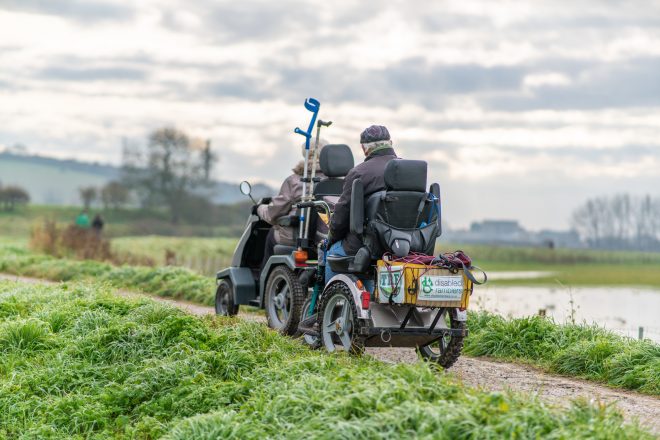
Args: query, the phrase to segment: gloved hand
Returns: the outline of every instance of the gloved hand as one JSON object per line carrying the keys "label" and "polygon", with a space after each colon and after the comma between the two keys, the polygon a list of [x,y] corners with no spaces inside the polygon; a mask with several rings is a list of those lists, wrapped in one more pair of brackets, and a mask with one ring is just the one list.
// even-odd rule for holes
{"label": "gloved hand", "polygon": [[257,215],[258,217],[258,211],[257,213],[258,207],[260,205],[255,204],[253,206],[252,204],[251,214],[253,215]]}
{"label": "gloved hand", "polygon": [[258,202],[258,204],[270,204],[272,200],[272,197],[262,197]]}

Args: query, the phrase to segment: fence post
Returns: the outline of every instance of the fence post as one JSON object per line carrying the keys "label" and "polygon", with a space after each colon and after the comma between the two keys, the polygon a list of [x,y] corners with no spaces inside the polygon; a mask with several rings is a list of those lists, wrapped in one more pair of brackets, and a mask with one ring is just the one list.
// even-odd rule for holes
{"label": "fence post", "polygon": [[639,340],[643,340],[644,331],[644,327],[643,326],[639,326],[638,331],[638,338]]}

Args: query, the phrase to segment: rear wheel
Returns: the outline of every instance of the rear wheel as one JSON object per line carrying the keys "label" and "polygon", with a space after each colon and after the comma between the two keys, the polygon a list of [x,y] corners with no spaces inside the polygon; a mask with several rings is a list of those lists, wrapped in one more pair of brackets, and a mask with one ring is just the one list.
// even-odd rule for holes
{"label": "rear wheel", "polygon": [[[428,361],[434,362],[446,369],[450,368],[457,360],[460,356],[464,342],[464,336],[457,336],[447,335],[430,344],[418,347],[418,351],[423,358]],[[458,321],[455,317],[455,310],[448,310],[441,319],[445,319],[448,328],[455,330],[466,330],[466,321]]]}
{"label": "rear wheel", "polygon": [[364,342],[363,338],[359,336],[359,323],[357,313],[357,309],[348,286],[341,282],[337,282],[330,285],[323,294],[319,308],[321,341],[328,352],[341,351],[348,351],[355,354],[362,354],[364,347]]}
{"label": "rear wheel", "polygon": [[268,323],[269,327],[274,329],[285,335],[294,335],[297,330],[300,318],[300,313],[304,297],[304,290],[294,272],[286,266],[281,265],[274,268],[269,275],[265,292],[265,305]]}
{"label": "rear wheel", "polygon": [[218,284],[215,297],[215,311],[217,315],[226,316],[233,316],[237,314],[239,310],[239,305],[234,305],[233,294],[233,288],[231,283],[232,282],[226,279],[222,279]]}

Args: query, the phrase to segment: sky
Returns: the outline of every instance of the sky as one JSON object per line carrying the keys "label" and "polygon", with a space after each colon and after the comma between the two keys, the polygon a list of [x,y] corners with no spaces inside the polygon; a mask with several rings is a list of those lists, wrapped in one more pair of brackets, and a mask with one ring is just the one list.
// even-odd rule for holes
{"label": "sky", "polygon": [[34,154],[120,164],[122,139],[141,144],[152,129],[172,124],[195,137],[208,138],[220,156],[214,177],[228,181],[263,181],[277,187],[300,157],[301,138],[292,129],[308,127],[309,114],[302,105],[307,96],[321,101],[320,118],[335,122],[321,136],[332,142],[349,144],[358,162],[363,159],[358,134],[371,123],[388,126],[399,157],[428,160],[430,179],[442,184],[444,219],[450,227],[463,227],[482,219],[518,219],[527,229],[569,228],[571,212],[589,197],[623,193],[660,195],[660,2],[643,1],[391,1],[385,2],[336,0],[332,2],[276,1],[154,0],[0,0],[0,148],[22,143]]}

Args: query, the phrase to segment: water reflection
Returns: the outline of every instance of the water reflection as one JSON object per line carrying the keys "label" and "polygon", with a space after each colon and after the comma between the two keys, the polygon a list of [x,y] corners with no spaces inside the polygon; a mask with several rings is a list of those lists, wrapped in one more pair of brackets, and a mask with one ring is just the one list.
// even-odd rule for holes
{"label": "water reflection", "polygon": [[543,311],[558,322],[570,322],[572,318],[577,322],[595,323],[624,335],[637,338],[639,326],[644,327],[644,337],[660,343],[660,290],[631,287],[585,287],[577,288],[547,287],[497,287],[481,286],[475,289],[471,303],[471,308],[488,310],[505,316],[518,317],[533,315]]}

